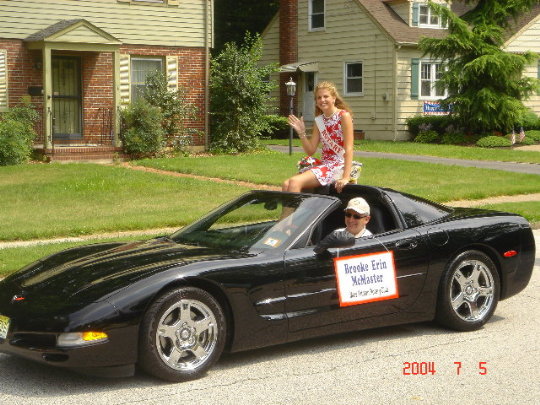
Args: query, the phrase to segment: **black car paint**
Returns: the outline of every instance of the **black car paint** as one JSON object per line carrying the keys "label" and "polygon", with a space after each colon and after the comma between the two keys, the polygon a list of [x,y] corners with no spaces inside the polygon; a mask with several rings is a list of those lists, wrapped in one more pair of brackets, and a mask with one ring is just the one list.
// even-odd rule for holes
{"label": "black car paint", "polygon": [[[221,251],[177,244],[165,237],[143,242],[90,245],[61,252],[27,267],[0,282],[0,314],[11,317],[12,323],[8,338],[0,344],[0,352],[14,353],[35,360],[71,368],[93,368],[120,367],[130,373],[137,360],[138,325],[151,302],[165,290],[183,285],[197,286],[211,292],[221,304],[227,316],[230,332],[228,349],[234,352],[332,333],[434,319],[439,280],[450,258],[467,249],[481,250],[490,256],[497,265],[502,284],[501,299],[507,298],[525,288],[530,278],[535,256],[534,240],[528,222],[516,215],[484,210],[456,209],[436,220],[418,223],[420,217],[402,212],[403,199],[414,208],[414,203],[396,191],[362,186],[349,186],[343,194],[325,198],[313,227],[300,231],[292,244],[279,249],[251,253],[247,252]],[[315,255],[312,246],[303,246],[314,236],[317,223],[342,210],[341,205],[357,193],[386,206],[385,215],[390,216],[395,228],[356,243],[355,247],[330,250],[332,256],[391,250],[395,252],[400,298],[344,308],[339,307],[332,260]],[[55,336],[62,332],[101,329],[109,333],[109,342],[73,349],[54,348]],[[503,252],[517,250],[518,256],[503,258]],[[11,302],[14,295],[24,296],[24,301]]]}

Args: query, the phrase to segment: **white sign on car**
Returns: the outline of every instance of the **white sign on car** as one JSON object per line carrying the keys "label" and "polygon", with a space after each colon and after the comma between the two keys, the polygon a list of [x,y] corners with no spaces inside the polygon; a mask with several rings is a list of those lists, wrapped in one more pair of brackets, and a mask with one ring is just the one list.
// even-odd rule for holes
{"label": "white sign on car", "polygon": [[396,278],[393,254],[391,251],[382,252],[360,255],[341,257],[334,259],[334,264],[337,280],[340,306],[347,306],[367,303],[371,302],[391,299],[399,297]]}

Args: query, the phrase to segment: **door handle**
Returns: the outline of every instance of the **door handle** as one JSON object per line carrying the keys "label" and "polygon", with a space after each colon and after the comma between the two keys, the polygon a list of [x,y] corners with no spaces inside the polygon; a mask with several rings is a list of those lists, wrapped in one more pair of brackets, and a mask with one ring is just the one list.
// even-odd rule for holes
{"label": "door handle", "polygon": [[409,240],[411,239],[402,241],[396,243],[396,247],[401,250],[411,250],[417,247],[418,246],[418,242],[415,240]]}

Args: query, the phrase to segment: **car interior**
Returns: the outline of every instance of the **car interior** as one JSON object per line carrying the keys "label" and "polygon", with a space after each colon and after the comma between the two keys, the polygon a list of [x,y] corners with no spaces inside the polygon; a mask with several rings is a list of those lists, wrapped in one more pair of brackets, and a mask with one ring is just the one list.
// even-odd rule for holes
{"label": "car interior", "polygon": [[348,203],[349,199],[359,196],[365,198],[370,206],[370,214],[371,218],[366,228],[376,235],[388,232],[397,229],[396,221],[393,214],[387,206],[378,197],[373,195],[353,194],[350,195],[344,194],[339,196],[342,202],[342,204],[324,218],[315,229],[311,238],[311,244],[315,244],[336,229],[345,227],[345,214],[344,210]]}

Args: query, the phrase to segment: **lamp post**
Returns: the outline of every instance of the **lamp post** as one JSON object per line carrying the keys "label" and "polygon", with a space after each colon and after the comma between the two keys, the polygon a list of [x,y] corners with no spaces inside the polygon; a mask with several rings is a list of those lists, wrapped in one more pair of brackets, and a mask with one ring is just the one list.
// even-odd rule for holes
{"label": "lamp post", "polygon": [[[290,114],[292,115],[294,111],[293,106],[293,99],[295,95],[296,91],[296,83],[292,80],[292,76],[289,80],[289,82],[285,83],[287,89],[287,93],[290,98]],[[294,128],[290,127],[289,142],[289,155],[292,155],[292,147],[293,133],[293,129]]]}

